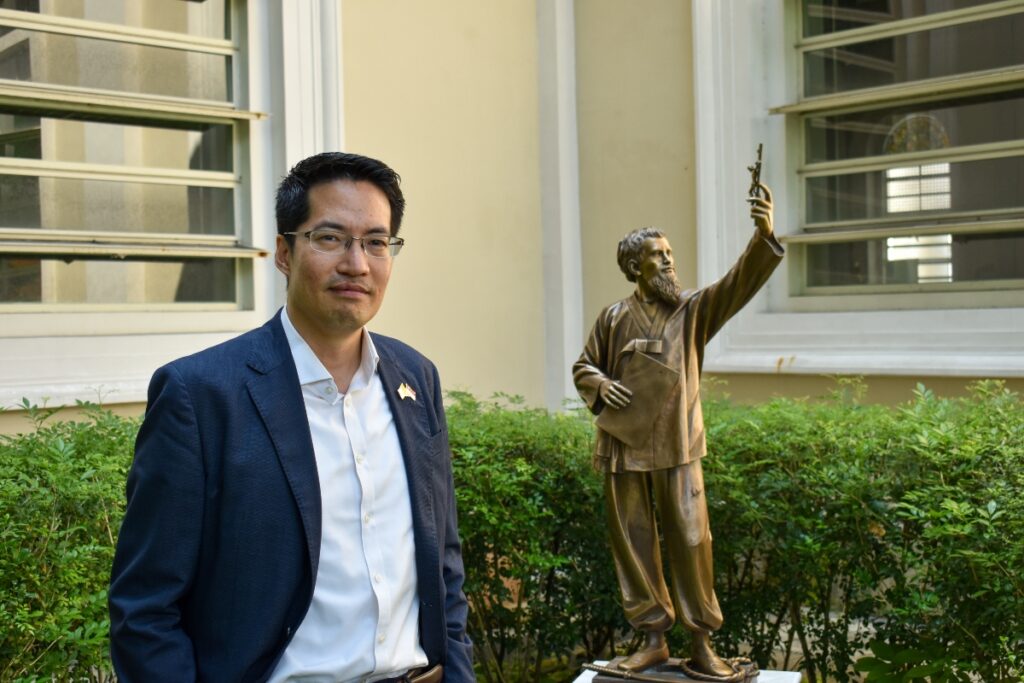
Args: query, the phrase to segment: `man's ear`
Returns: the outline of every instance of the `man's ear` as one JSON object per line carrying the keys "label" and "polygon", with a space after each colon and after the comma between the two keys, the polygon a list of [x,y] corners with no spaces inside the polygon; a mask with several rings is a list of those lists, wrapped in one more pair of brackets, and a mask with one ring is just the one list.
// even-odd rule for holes
{"label": "man's ear", "polygon": [[627,268],[630,274],[634,276],[635,278],[639,278],[641,271],[638,259],[628,259],[627,262]]}
{"label": "man's ear", "polygon": [[276,238],[276,247],[274,259],[275,265],[278,270],[287,277],[290,276],[290,265],[291,249],[285,236],[278,234]]}

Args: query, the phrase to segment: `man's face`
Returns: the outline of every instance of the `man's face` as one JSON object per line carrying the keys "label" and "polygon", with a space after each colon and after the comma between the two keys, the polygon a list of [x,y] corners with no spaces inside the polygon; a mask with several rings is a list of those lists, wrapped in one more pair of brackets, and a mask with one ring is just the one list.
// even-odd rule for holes
{"label": "man's face", "polygon": [[341,253],[323,253],[313,250],[305,233],[319,227],[333,228],[353,237],[377,236],[390,237],[390,206],[384,193],[373,184],[365,181],[336,180],[315,185],[309,190],[308,197],[310,212],[307,221],[297,228],[294,244],[290,247],[283,236],[278,235],[275,261],[278,269],[288,277],[287,302],[289,315],[299,328],[327,336],[350,333],[361,329],[378,311],[382,303],[392,266],[392,257],[378,258],[367,256],[358,240]]}

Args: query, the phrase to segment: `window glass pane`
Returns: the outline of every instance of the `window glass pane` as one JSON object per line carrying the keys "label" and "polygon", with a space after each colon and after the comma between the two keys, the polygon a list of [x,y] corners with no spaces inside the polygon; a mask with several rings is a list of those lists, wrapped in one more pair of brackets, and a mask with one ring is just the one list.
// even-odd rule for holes
{"label": "window glass pane", "polygon": [[231,127],[227,125],[193,124],[181,128],[89,121],[80,116],[48,116],[45,112],[0,110],[0,157],[132,166],[188,170],[231,171]]}
{"label": "window glass pane", "polygon": [[806,161],[810,163],[915,151],[1007,141],[1024,138],[1024,93],[1016,91],[982,97],[838,115],[813,115],[805,120]]}
{"label": "window glass pane", "polygon": [[[941,211],[977,211],[1020,208],[1024,207],[1024,156],[919,166],[902,165],[888,170],[807,178],[807,221],[813,223],[899,216],[913,217],[923,213]],[[912,189],[907,183],[917,183]]]}
{"label": "window glass pane", "polygon": [[186,259],[175,261],[142,261],[74,260],[69,263],[62,260],[0,256],[0,303],[30,303],[151,304],[211,302],[233,302],[235,298],[235,279],[236,261],[232,259]]}
{"label": "window glass pane", "polygon": [[229,15],[226,0],[203,0],[199,2],[187,0],[47,0],[42,3],[38,0],[0,0],[0,8],[142,28],[184,33],[197,36],[222,39],[229,37],[228,26]]}
{"label": "window glass pane", "polygon": [[993,0],[916,0],[912,3],[901,0],[803,0],[803,20],[804,36],[808,37],[832,32],[878,25],[897,20],[935,14],[940,12],[978,6],[990,3]]}
{"label": "window glass pane", "polygon": [[225,56],[24,30],[20,29],[8,32],[0,42],[0,78],[60,85],[196,99],[227,101],[231,99],[230,58]]}
{"label": "window glass pane", "polygon": [[225,235],[234,234],[233,189],[219,188],[11,175],[0,175],[0,227],[186,234]]}
{"label": "window glass pane", "polygon": [[957,25],[807,52],[804,56],[804,96],[813,96],[1005,67],[1024,63],[1024,13]]}
{"label": "window glass pane", "polygon": [[0,302],[36,302],[41,301],[41,286],[39,260],[30,258],[10,257],[0,257]]}
{"label": "window glass pane", "polygon": [[826,244],[807,245],[807,285],[813,287],[860,285],[893,285],[970,282],[998,280],[1024,279],[1024,232],[955,235],[938,235],[876,239]]}

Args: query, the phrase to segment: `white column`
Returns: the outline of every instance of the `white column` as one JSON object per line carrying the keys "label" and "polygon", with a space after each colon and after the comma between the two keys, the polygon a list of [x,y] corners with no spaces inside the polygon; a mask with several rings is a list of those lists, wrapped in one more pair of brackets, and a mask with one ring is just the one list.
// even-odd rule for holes
{"label": "white column", "polygon": [[277,84],[274,110],[276,135],[283,136],[281,171],[285,171],[298,161],[315,153],[341,150],[344,145],[344,92],[342,55],[341,0],[279,0],[275,3],[280,29],[280,58],[270,65]]}
{"label": "white column", "polygon": [[341,151],[345,149],[344,112],[342,19],[342,0],[320,0],[321,73],[322,95],[323,127],[322,151]]}
{"label": "white column", "polygon": [[[276,0],[271,4],[268,50],[272,56],[269,62],[271,115],[269,125],[273,132],[273,156],[272,171],[274,187],[295,163],[311,155],[325,151],[338,151],[344,149],[344,90],[342,57],[341,0]],[[284,278],[273,278],[274,309],[284,303]]]}
{"label": "white column", "polygon": [[574,0],[537,0],[539,112],[544,293],[545,335],[545,403],[550,410],[561,409],[564,399],[577,397],[571,378],[571,365],[578,358],[583,342],[583,316],[577,123],[575,89]]}
{"label": "white column", "polygon": [[330,30],[321,27],[321,0],[289,0],[282,3],[280,19],[281,42],[280,79],[280,100],[274,104],[278,120],[274,129],[284,137],[283,158],[285,170],[301,159],[323,150],[324,139],[324,95],[322,82],[323,66],[323,33]]}

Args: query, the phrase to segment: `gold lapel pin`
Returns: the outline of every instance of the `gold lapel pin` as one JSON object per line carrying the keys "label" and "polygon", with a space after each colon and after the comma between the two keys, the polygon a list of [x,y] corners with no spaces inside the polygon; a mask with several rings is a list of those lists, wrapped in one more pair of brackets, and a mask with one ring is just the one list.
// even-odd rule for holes
{"label": "gold lapel pin", "polygon": [[407,383],[402,383],[398,388],[397,392],[400,398],[403,400],[410,397],[413,401],[416,401],[416,393]]}

